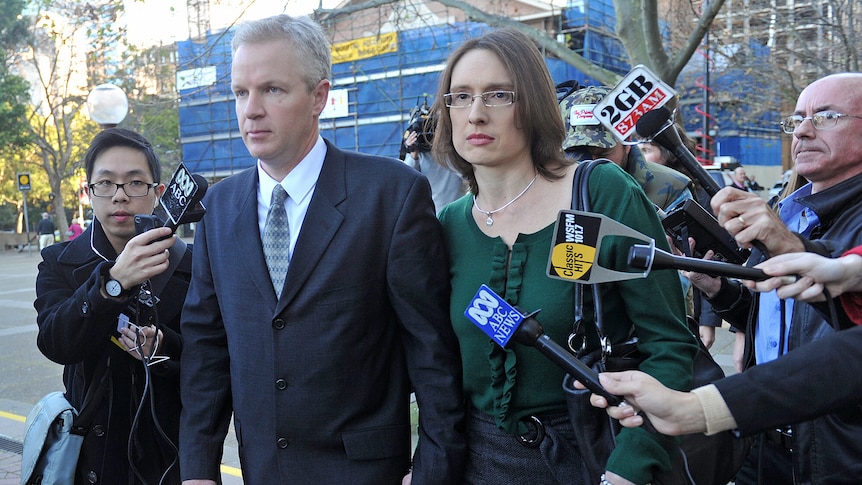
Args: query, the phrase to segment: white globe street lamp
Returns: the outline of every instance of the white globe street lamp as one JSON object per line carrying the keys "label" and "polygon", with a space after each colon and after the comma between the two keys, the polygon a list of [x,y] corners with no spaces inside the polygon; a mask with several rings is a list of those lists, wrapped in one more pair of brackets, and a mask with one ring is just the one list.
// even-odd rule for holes
{"label": "white globe street lamp", "polygon": [[89,94],[86,102],[89,115],[91,119],[99,124],[103,129],[115,127],[127,116],[129,106],[127,96],[120,87],[110,84],[101,84],[93,89]]}

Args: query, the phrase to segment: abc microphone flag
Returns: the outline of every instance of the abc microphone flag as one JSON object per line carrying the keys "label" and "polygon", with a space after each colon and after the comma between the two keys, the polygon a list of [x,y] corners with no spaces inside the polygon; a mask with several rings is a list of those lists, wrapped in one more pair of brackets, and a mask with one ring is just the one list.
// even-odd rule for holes
{"label": "abc microphone flag", "polygon": [[181,224],[189,222],[195,222],[200,219],[205,211],[205,207],[200,203],[208,187],[206,179],[199,175],[190,173],[183,163],[180,163],[167,186],[164,193],[160,199],[161,210],[159,216],[165,220],[165,225],[174,229]]}
{"label": "abc microphone flag", "polygon": [[611,394],[600,384],[597,372],[592,369],[546,335],[542,326],[535,317],[540,310],[525,314],[511,305],[487,286],[482,284],[463,315],[491,338],[494,343],[504,348],[512,348],[512,341],[534,347],[543,355],[561,368],[568,374],[582,383],[589,391],[604,396],[610,405],[617,405],[622,402],[619,397]]}

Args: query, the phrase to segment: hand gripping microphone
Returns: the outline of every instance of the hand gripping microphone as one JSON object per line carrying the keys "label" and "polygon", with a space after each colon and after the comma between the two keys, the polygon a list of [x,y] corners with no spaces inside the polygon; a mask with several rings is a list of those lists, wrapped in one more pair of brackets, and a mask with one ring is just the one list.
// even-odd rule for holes
{"label": "hand gripping microphone", "polygon": [[646,139],[651,139],[673,153],[679,161],[697,180],[710,196],[715,195],[722,187],[714,180],[682,142],[671,118],[671,112],[663,106],[647,112],[636,122],[636,131],[639,136]]}
{"label": "hand gripping microphone", "polygon": [[[683,144],[671,118],[671,112],[663,106],[647,112],[636,122],[636,132],[640,137],[652,140],[673,153],[681,164],[694,176],[710,197],[714,196],[722,187],[716,182]],[[769,254],[766,248],[760,241],[754,240],[751,244],[763,253],[767,258]]]}

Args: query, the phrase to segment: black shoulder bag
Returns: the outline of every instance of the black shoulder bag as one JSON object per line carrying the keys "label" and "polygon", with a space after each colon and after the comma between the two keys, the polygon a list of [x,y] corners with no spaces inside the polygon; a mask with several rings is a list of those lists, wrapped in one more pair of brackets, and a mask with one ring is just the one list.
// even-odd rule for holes
{"label": "black shoulder bag", "polygon": [[[655,472],[652,483],[664,485],[726,485],[735,475],[748,451],[748,441],[737,439],[729,430],[710,436],[699,433],[682,437],[678,452],[673,459],[672,470]],[[585,463],[585,483],[599,483],[610,455],[616,444],[616,436],[622,427],[603,410],[594,407],[589,403],[590,391],[573,388],[574,377],[566,376],[563,385],[567,400],[570,421],[573,425],[581,454]],[[629,331],[629,340],[612,346],[604,332],[599,284],[591,284],[595,313],[595,327],[600,343],[600,348],[588,353],[584,353],[584,345],[575,349],[575,342],[585,342],[586,332],[583,316],[583,293],[585,285],[577,284],[575,290],[574,317],[573,332],[569,339],[569,347],[583,362],[598,372],[637,370],[644,357],[638,352],[635,326]],[[692,389],[724,377],[724,373],[699,338],[695,337],[698,343],[698,350],[693,361]],[[572,209],[589,212],[591,208],[588,187],[589,174],[596,165],[613,162],[604,159],[581,163],[576,170],[573,183]],[[696,325],[689,321],[689,327],[696,337]]]}

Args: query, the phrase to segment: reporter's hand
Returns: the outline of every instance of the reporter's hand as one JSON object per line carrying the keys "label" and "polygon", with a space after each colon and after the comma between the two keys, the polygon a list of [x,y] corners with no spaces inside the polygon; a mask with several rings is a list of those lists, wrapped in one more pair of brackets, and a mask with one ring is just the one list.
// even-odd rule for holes
{"label": "reporter's hand", "polygon": [[[717,294],[721,287],[721,279],[717,277],[705,274],[690,271],[680,270],[680,274],[686,278],[708,298]],[[668,235],[667,239],[672,251],[675,256],[687,256],[674,245],[671,238]],[[688,240],[690,250],[688,254],[694,254],[696,246],[695,238],[689,237]],[[708,250],[701,259],[706,260],[712,260],[715,254],[713,250]]]}
{"label": "reporter's hand", "polygon": [[709,350],[715,341],[715,337],[716,331],[714,326],[699,325],[699,335],[701,340],[706,348]]}
{"label": "reporter's hand", "polygon": [[[127,290],[140,284],[144,281],[163,272],[168,268],[169,250],[176,242],[176,236],[172,236],[172,232],[169,228],[161,227],[147,231],[132,238],[118,256],[114,265],[109,272],[112,278],[116,280]],[[167,236],[171,236],[159,242],[155,240]]]}
{"label": "reporter's hand", "polygon": [[415,145],[418,139],[418,133],[415,131],[409,131],[404,143],[405,147],[407,148],[408,152],[413,152],[416,147]]}
{"label": "reporter's hand", "polygon": [[[663,434],[674,435],[705,431],[706,426],[699,400],[693,394],[676,391],[666,387],[653,377],[640,371],[600,373],[599,377],[601,384],[612,394],[622,396],[626,405],[608,407],[607,399],[599,395],[591,394],[590,401],[593,406],[607,409],[608,414],[626,427],[636,427],[643,424],[643,417],[636,414],[641,410],[646,413],[656,430]],[[583,388],[580,383],[576,383],[576,387]]]}
{"label": "reporter's hand", "polygon": [[143,357],[150,358],[156,354],[163,338],[163,333],[154,326],[140,327],[132,325],[121,329],[119,340],[132,357],[143,361]]}
{"label": "reporter's hand", "polygon": [[[746,281],[745,285],[757,291],[766,291],[777,290],[778,298],[792,298],[802,301],[825,301],[823,293],[825,287],[833,298],[848,290],[852,290],[862,279],[862,257],[854,254],[838,258],[828,258],[812,253],[803,252],[784,254],[771,258],[756,267],[774,277],[761,282]],[[788,275],[799,275],[799,279],[789,278]]]}
{"label": "reporter's hand", "polygon": [[732,187],[725,187],[713,196],[710,202],[712,208],[719,222],[735,239],[740,246],[748,248],[753,247],[753,241],[760,241],[768,251],[770,255],[775,255],[804,250],[802,242],[795,236],[791,232],[766,202],[755,193],[743,191]]}

